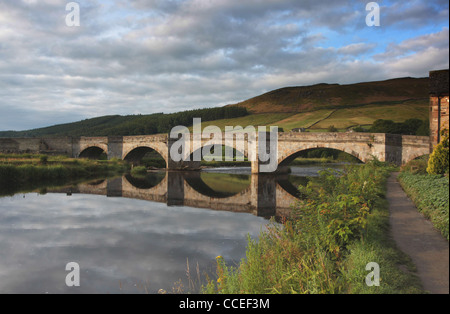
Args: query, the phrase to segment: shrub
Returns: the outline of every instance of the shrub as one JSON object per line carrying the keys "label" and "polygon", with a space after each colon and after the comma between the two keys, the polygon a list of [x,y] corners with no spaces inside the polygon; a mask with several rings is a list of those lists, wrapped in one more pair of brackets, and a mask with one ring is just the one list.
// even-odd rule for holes
{"label": "shrub", "polygon": [[441,142],[437,145],[430,157],[428,164],[427,172],[430,174],[439,175],[443,174],[448,173],[449,165],[449,135],[448,130],[443,130],[441,134],[442,138]]}
{"label": "shrub", "polygon": [[427,170],[429,158],[429,154],[424,156],[420,157],[409,162],[401,167],[401,171],[404,172],[409,172],[415,174],[427,174]]}
{"label": "shrub", "polygon": [[328,127],[327,132],[334,133],[339,132],[339,130],[333,125],[332,125]]}

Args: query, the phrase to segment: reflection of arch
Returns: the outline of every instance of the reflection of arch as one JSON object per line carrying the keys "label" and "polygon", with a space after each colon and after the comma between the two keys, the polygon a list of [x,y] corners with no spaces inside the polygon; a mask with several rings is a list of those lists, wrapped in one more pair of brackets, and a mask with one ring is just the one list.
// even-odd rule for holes
{"label": "reflection of arch", "polygon": [[143,189],[148,190],[153,188],[159,185],[164,179],[166,175],[166,173],[160,172],[153,172],[148,174],[144,177],[133,177],[132,175],[128,174],[123,177],[134,187],[138,189],[145,190]]}
{"label": "reflection of arch", "polygon": [[98,146],[89,146],[80,152],[79,157],[79,158],[96,159],[100,159],[102,155],[106,155],[107,153],[104,149]]}
{"label": "reflection of arch", "polygon": [[146,154],[150,153],[155,152],[160,156],[162,160],[164,160],[165,165],[167,168],[167,162],[164,157],[164,156],[158,149],[148,146],[136,146],[124,154],[124,160],[136,164],[140,163]]}
{"label": "reflection of arch", "polygon": [[[207,175],[224,176],[224,174],[218,173],[202,173],[194,172],[192,173],[187,173],[184,178],[188,185],[198,193],[204,196],[215,198],[228,198],[237,195],[250,188],[250,181],[246,188],[239,191],[228,192],[226,191],[221,191],[218,189],[214,189],[214,186],[211,186],[211,184],[207,184],[202,177],[202,175]],[[234,175],[226,174],[225,176],[238,178],[239,176],[249,178],[251,177],[247,175]]]}
{"label": "reflection of arch", "polygon": [[358,153],[353,151],[350,152],[343,149],[332,147],[318,146],[316,147],[306,148],[302,148],[298,150],[291,152],[287,154],[287,157],[282,157],[279,161],[279,165],[280,167],[287,166],[296,159],[306,152],[318,149],[325,149],[335,151],[343,152],[354,157],[360,161],[362,163],[364,162]]}

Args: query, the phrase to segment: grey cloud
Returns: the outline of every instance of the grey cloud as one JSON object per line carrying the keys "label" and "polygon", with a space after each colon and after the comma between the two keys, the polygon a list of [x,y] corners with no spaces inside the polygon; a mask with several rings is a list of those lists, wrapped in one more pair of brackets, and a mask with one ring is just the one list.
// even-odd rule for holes
{"label": "grey cloud", "polygon": [[[410,53],[426,54],[414,47],[430,45],[446,56],[445,43],[437,38],[446,34],[425,35],[400,42],[395,40],[384,52],[376,39],[369,39],[358,33],[364,29],[365,1],[340,0],[329,2],[306,0],[250,0],[246,1],[228,0],[119,1],[111,2],[80,0],[81,12],[81,26],[77,28],[67,27],[64,22],[66,0],[27,1],[5,0],[0,3],[0,92],[0,111],[2,116],[11,115],[10,105],[25,112],[29,109],[36,117],[36,126],[40,126],[46,117],[37,113],[53,112],[55,117],[69,115],[66,119],[77,118],[81,113],[86,118],[101,114],[125,114],[158,112],[217,106],[240,101],[266,91],[288,85],[305,85],[323,82],[334,83],[390,77],[402,66],[389,58],[404,58],[406,64]],[[389,3],[383,11],[381,35],[409,24],[430,25],[433,14],[448,16],[448,4],[441,1],[423,1],[415,0],[404,10],[400,2]],[[351,37],[354,31],[353,43],[348,41],[327,46],[334,36]],[[422,69],[442,64],[425,58]],[[414,66],[409,75],[416,74],[420,70]],[[387,64],[392,64],[395,71],[389,71]],[[0,129],[4,129],[9,124],[1,124]],[[70,115],[75,108],[78,115]],[[28,121],[22,128],[30,126]]]}
{"label": "grey cloud", "polygon": [[421,27],[430,23],[436,23],[438,20],[443,21],[448,21],[448,8],[449,4],[448,1],[436,0],[424,1],[415,0],[411,1],[396,1],[391,5],[382,7],[382,25],[385,27],[398,27],[408,29],[412,29]]}

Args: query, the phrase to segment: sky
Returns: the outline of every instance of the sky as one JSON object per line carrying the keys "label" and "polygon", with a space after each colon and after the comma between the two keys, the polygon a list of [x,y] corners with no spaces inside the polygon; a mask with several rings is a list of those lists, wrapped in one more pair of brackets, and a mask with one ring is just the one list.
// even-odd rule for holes
{"label": "sky", "polygon": [[[374,12],[365,10],[370,1],[356,0],[106,0],[0,0],[0,130],[23,130],[76,121],[106,115],[150,114],[160,112],[167,113],[233,104],[278,88],[329,83],[347,84],[403,77],[427,77],[430,71],[449,68],[449,0],[377,0],[380,14],[380,26],[367,26],[365,17]],[[72,26],[76,12],[65,6],[72,1],[79,6],[79,25]]]}

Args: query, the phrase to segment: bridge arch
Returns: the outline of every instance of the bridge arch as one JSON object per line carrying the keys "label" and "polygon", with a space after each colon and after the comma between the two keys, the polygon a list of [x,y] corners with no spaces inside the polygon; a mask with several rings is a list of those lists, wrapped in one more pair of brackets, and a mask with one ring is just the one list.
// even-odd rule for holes
{"label": "bridge arch", "polygon": [[[285,153],[280,155],[278,159],[278,163],[279,167],[285,167],[290,165],[292,161],[298,158],[303,154],[308,151],[312,151],[316,149],[327,149],[335,151],[343,152],[354,157],[361,162],[365,163],[370,160],[371,155],[366,152],[362,153],[343,147],[340,145],[333,145],[333,142],[328,145],[322,145],[308,146],[299,148],[295,148],[290,150]],[[368,152],[370,149],[368,146]]]}
{"label": "bridge arch", "polygon": [[132,146],[127,150],[123,152],[123,156],[122,159],[126,161],[128,161],[134,164],[139,164],[144,157],[144,156],[148,154],[149,153],[155,152],[164,160],[165,168],[169,167],[168,166],[167,153],[163,152],[159,147],[151,145],[139,145],[141,144]]}
{"label": "bridge arch", "polygon": [[101,159],[102,155],[106,157],[107,159],[107,147],[103,147],[100,145],[96,145],[92,146],[88,146],[83,148],[80,152],[78,156],[79,158],[96,159]]}

